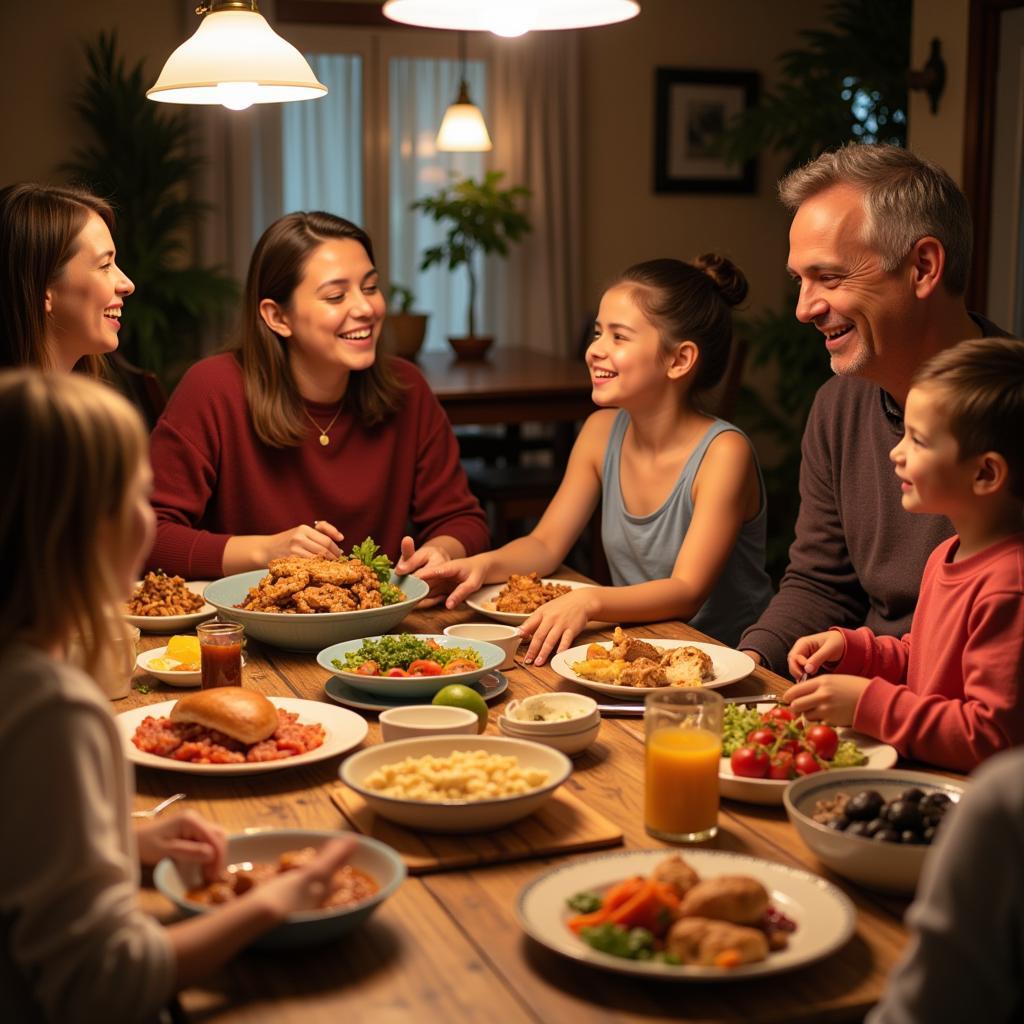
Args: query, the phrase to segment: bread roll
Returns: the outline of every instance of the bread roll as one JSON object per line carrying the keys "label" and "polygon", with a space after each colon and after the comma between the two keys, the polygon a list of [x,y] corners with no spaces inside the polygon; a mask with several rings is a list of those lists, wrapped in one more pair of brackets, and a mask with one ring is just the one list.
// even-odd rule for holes
{"label": "bread roll", "polygon": [[279,721],[276,708],[263,694],[237,686],[225,686],[194,692],[180,698],[170,712],[172,722],[194,723],[216,730],[242,743],[250,745],[269,738],[277,728]]}

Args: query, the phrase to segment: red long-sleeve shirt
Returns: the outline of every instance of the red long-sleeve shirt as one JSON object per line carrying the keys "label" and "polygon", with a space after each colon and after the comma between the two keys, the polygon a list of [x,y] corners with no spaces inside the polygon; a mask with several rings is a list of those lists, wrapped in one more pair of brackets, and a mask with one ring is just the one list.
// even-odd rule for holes
{"label": "red long-sleeve shirt", "polygon": [[968,771],[989,756],[1008,747],[1024,744],[1024,600],[1024,532],[959,562],[950,561],[960,542],[957,536],[939,545],[926,563],[911,632],[900,638],[874,635],[868,628],[840,629],[846,640],[846,651],[833,672],[872,677],[855,710],[853,728],[894,745],[903,755],[953,770]]}
{"label": "red long-sleeve shirt", "polygon": [[[489,545],[485,516],[469,490],[450,423],[421,373],[408,362],[394,359],[394,370],[405,387],[398,412],[381,424],[368,429],[346,410],[329,429],[330,445],[322,446],[312,424],[307,438],[297,447],[273,448],[260,441],[254,430],[245,397],[241,368],[232,353],[201,360],[184,375],[152,434],[151,451],[155,482],[152,501],[158,521],[156,542],[146,565],[194,579],[221,577],[224,547],[232,535],[271,535],[317,519],[332,522],[345,536],[345,548],[371,535],[387,555],[397,561],[402,536],[410,530],[418,544],[443,534],[457,538],[471,555]],[[339,407],[309,402],[305,405],[314,423],[327,427]]]}

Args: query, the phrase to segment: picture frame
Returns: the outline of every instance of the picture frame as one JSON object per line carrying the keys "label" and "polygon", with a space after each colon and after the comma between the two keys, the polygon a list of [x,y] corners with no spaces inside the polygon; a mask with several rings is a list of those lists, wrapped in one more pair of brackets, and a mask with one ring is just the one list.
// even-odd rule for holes
{"label": "picture frame", "polygon": [[656,68],[655,137],[655,193],[703,193],[754,194],[757,188],[757,159],[753,158],[741,164],[728,161],[721,155],[721,139],[729,122],[737,115],[751,108],[757,101],[760,88],[760,75],[753,71],[667,68]]}

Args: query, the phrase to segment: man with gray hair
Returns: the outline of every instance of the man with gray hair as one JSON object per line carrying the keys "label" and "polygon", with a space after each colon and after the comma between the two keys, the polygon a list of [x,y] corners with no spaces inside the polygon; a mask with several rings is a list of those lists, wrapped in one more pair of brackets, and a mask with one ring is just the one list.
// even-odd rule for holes
{"label": "man with gray hair", "polygon": [[803,434],[800,485],[801,504],[788,566],[779,590],[759,620],[745,631],[738,645],[767,667],[784,672],[787,652],[797,638],[835,626],[869,627],[875,634],[898,635],[909,630],[923,568],[930,552],[954,531],[944,516],[906,514],[902,508],[900,486],[887,455],[903,436],[902,411],[913,373],[927,358],[962,339],[1007,333],[967,309],[964,300],[972,242],[970,214],[964,194],[944,170],[897,146],[853,144],[822,155],[781,180],[780,200],[793,212],[788,270],[799,286],[796,318],[819,328],[835,375],[818,390]]}

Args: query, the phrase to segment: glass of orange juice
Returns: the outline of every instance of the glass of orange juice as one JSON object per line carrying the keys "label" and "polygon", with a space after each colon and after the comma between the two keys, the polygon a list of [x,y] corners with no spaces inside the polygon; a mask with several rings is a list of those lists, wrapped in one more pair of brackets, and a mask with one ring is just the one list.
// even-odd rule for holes
{"label": "glass of orange juice", "polygon": [[724,701],[716,692],[696,687],[648,695],[645,705],[645,785],[644,822],[647,833],[664,841],[689,843],[707,840],[716,834],[719,804],[718,776],[720,763]]}

